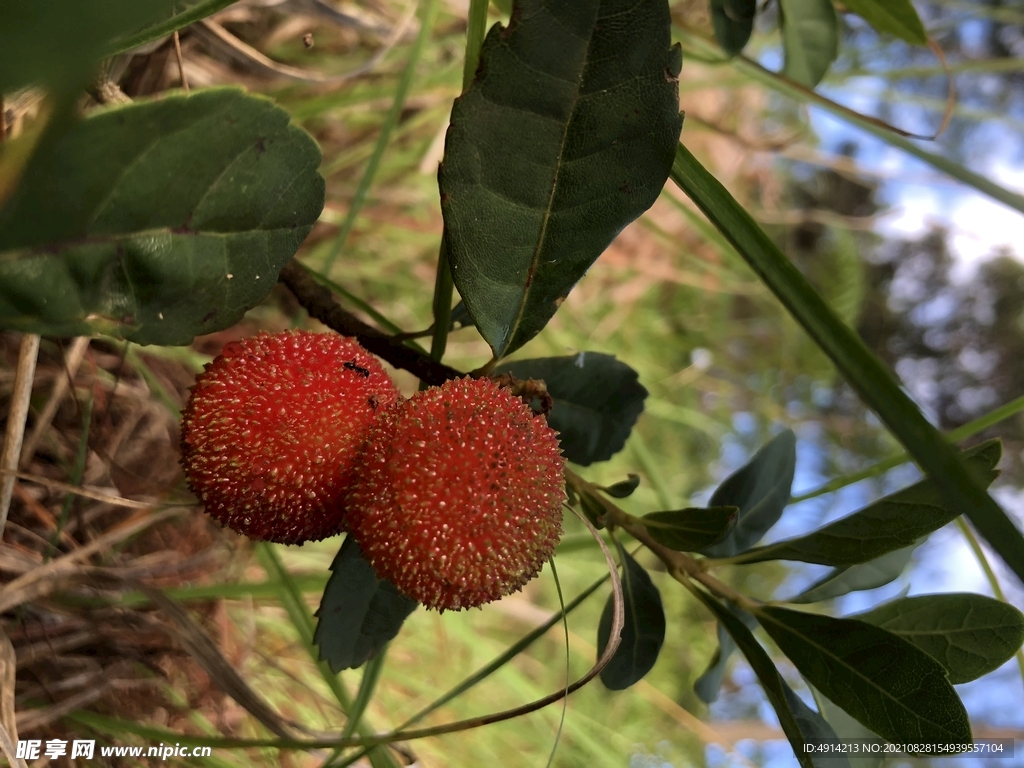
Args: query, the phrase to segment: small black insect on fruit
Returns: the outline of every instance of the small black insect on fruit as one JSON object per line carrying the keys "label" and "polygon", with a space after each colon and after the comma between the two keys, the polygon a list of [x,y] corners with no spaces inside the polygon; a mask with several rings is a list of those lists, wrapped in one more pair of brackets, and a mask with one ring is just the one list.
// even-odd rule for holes
{"label": "small black insect on fruit", "polygon": [[371,372],[366,368],[360,366],[353,361],[348,361],[343,364],[344,368],[355,372],[364,377],[368,378]]}

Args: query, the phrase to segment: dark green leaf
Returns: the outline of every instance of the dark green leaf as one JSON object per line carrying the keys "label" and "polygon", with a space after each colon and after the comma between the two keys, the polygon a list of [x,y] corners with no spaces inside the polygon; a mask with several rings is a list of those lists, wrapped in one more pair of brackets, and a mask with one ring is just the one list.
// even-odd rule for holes
{"label": "dark green leaf", "polygon": [[735,506],[739,508],[738,522],[733,530],[722,542],[703,549],[702,553],[710,557],[726,557],[744,551],[756,543],[777,522],[789,500],[796,459],[796,437],[788,428],[763,446],[746,465],[723,481],[709,501],[709,507]]}
{"label": "dark green leaf", "polygon": [[460,300],[451,310],[449,321],[450,325],[449,330],[453,331],[467,326],[472,325],[472,320],[466,307],[465,302]]}
{"label": "dark green leaf", "polygon": [[813,88],[819,83],[838,54],[838,23],[832,0],[779,0],[783,42],[785,58],[783,73],[785,77],[809,88]]}
{"label": "dark green leaf", "polygon": [[[722,682],[727,669],[728,660],[737,647],[729,633],[723,625],[718,622],[717,627],[717,637],[719,645],[712,657],[705,671],[694,684],[694,690],[702,701],[709,704],[717,700]],[[741,619],[751,630],[758,626],[756,620],[748,613],[734,610],[733,613]],[[726,609],[732,610],[729,606],[725,605]]]}
{"label": "dark green leaf", "polygon": [[927,42],[927,35],[919,16],[910,0],[843,0],[846,7],[864,19],[878,32],[891,34],[913,44],[924,46]]}
{"label": "dark green leaf", "polygon": [[[601,682],[610,690],[624,690],[639,681],[649,672],[656,662],[665,638],[666,622],[660,594],[644,568],[616,541],[623,569],[622,578],[625,618],[620,644],[608,665],[600,673]],[[613,611],[613,597],[609,596],[600,619],[598,629],[598,658],[603,653],[610,639]]]}
{"label": "dark green leaf", "polygon": [[956,451],[924,416],[901,388],[894,376],[865,345],[862,339],[836,316],[801,273],[724,187],[680,143],[671,177],[730,242],[830,359],[866,404],[874,410],[921,467],[940,487],[952,506],[961,511],[1020,579],[1024,582],[1024,535],[977,482]]}
{"label": "dark green leaf", "polygon": [[901,575],[909,563],[919,542],[905,548],[891,552],[876,559],[862,564],[834,569],[816,582],[801,594],[786,601],[792,603],[810,603],[834,598],[856,591],[875,589],[890,583]]}
{"label": "dark green leaf", "polygon": [[[811,741],[826,740],[835,740],[839,738],[832,726],[816,711],[810,708],[792,689],[784,680],[782,686],[783,693],[801,732],[806,739]],[[811,760],[815,768],[851,768],[850,762],[845,755],[838,753],[834,756],[826,756],[814,755]]]}
{"label": "dark green leaf", "polygon": [[708,704],[712,703],[717,700],[727,668],[728,661],[736,646],[731,637],[721,623],[717,623],[717,630],[718,645],[705,670],[694,683],[694,691],[701,700]]}
{"label": "dark green leaf", "polygon": [[681,67],[681,49],[671,46],[669,10],[664,0],[518,0],[508,30],[496,24],[485,39],[475,80],[453,107],[439,179],[446,245],[455,284],[478,328],[499,358],[523,345],[544,327],[562,300],[623,227],[651,206],[662,190],[681,127],[676,79]]}
{"label": "dark green leaf", "polygon": [[418,606],[415,601],[403,595],[387,580],[378,579],[369,563],[362,557],[360,547],[352,537],[348,535],[331,566],[331,575],[324,592],[320,608],[317,612],[318,622],[314,636],[314,643],[319,646],[320,658],[328,663],[333,672],[359,667],[375,655],[396,636],[407,617]]}
{"label": "dark green leaf", "polygon": [[878,626],[903,638],[934,658],[947,670],[950,682],[957,684],[969,682],[996,669],[1012,657],[1024,642],[1024,615],[1011,605],[982,595],[967,593],[954,593],[906,597],[887,603],[854,618]]}
{"label": "dark green leaf", "polygon": [[661,544],[676,551],[687,552],[697,551],[717,543],[729,535],[736,524],[739,510],[735,507],[708,507],[656,512],[646,515],[640,520],[654,539]]}
{"label": "dark green leaf", "polygon": [[788,687],[767,653],[734,610],[725,606],[698,587],[694,587],[692,591],[712,612],[748,661],[778,717],[782,728],[802,768],[817,768],[816,764],[804,750],[804,744],[810,734],[805,735],[801,729],[800,723],[792,710],[789,697],[786,692]]}
{"label": "dark green leaf", "polygon": [[264,98],[248,96],[236,89],[215,89],[188,96],[176,95],[102,112],[80,123],[32,159],[20,188],[0,214],[0,327],[54,336],[107,334],[146,344],[188,344],[196,334],[213,332],[235,324],[248,309],[263,300],[319,215],[324,199],[324,181],[317,173],[321,153],[309,135],[289,123],[289,115]]}
{"label": "dark green leaf", "polygon": [[639,382],[637,372],[613,356],[594,352],[583,352],[572,356],[521,360],[501,366],[497,371],[510,373],[517,378],[543,380],[555,403],[548,416],[548,424],[558,432],[563,455],[571,462],[584,466],[609,459],[622,448],[643,409],[648,392]]}
{"label": "dark green leaf", "polygon": [[762,605],[754,612],[759,622],[806,679],[826,696],[871,730],[890,741],[911,741],[927,743],[957,743],[970,741],[972,737],[967,713],[939,663],[904,639],[862,621],[835,618]]}
{"label": "dark green leaf", "polygon": [[719,44],[729,56],[734,56],[741,52],[749,40],[752,33],[756,8],[756,0],[711,0],[710,5],[715,37]]}
{"label": "dark green leaf", "polygon": [[614,498],[627,498],[640,486],[640,479],[639,475],[633,473],[629,473],[626,480],[619,482],[607,487],[601,487],[601,491]]}
{"label": "dark green leaf", "polygon": [[[950,509],[950,504],[933,481],[927,479],[877,501],[865,508],[805,536],[749,551],[738,556],[737,562],[751,563],[772,560],[791,560],[837,566],[853,565],[868,562],[891,552],[907,547],[958,517],[960,513]],[[976,468],[978,477],[988,484],[999,474],[994,470],[1001,457],[1001,443],[997,440],[990,440],[963,452],[968,465]]]}
{"label": "dark green leaf", "polygon": [[[837,737],[845,740],[862,739],[868,739],[877,740],[879,737],[850,716],[844,710],[833,703],[811,685],[811,690],[821,714],[833,729]],[[849,763],[852,768],[880,768],[883,759],[881,755],[868,757],[850,756]]]}
{"label": "dark green leaf", "polygon": [[4,0],[0,5],[0,93],[9,92],[25,85],[39,83],[52,86],[81,85],[88,81],[91,69],[107,49],[110,41],[117,36],[138,28],[169,12],[178,0],[105,0],[101,2],[83,2],[79,0]]}

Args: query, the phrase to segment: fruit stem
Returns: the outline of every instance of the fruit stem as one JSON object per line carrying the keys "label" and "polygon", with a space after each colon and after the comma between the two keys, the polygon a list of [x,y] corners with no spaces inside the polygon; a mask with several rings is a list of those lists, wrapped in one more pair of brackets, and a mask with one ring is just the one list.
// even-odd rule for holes
{"label": "fruit stem", "polygon": [[685,553],[672,550],[654,540],[641,522],[627,513],[598,491],[597,486],[585,480],[567,467],[565,473],[567,484],[580,496],[587,495],[598,501],[604,510],[603,522],[610,526],[615,526],[624,530],[649,549],[663,562],[674,579],[685,584],[691,579],[701,583],[716,596],[734,603],[750,611],[758,606],[756,602],[741,594],[708,573],[706,561],[699,561]]}

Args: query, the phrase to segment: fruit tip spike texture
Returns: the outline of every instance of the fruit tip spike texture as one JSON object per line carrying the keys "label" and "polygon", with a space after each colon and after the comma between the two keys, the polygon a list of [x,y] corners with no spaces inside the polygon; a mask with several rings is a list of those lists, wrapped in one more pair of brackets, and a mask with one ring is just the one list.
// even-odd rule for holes
{"label": "fruit tip spike texture", "polygon": [[225,345],[222,353],[200,373],[183,413],[181,446],[182,462],[192,491],[205,503],[206,511],[226,526],[253,539],[289,544],[321,539],[341,532],[344,525],[344,498],[371,422],[382,410],[400,399],[399,393],[379,362],[353,339],[332,334],[294,331],[276,334],[263,333]]}
{"label": "fruit tip spike texture", "polygon": [[348,524],[379,577],[388,579],[402,592],[430,608],[457,610],[481,605],[517,591],[539,573],[560,539],[564,490],[563,461],[556,433],[520,399],[487,379],[462,378],[423,391],[389,409],[373,425],[348,502]]}

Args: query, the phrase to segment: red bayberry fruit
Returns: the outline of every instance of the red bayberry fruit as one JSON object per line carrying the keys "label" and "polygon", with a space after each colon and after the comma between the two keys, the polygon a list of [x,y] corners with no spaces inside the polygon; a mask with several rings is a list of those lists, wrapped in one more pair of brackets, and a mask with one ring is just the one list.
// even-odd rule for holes
{"label": "red bayberry fruit", "polygon": [[343,526],[344,498],[370,425],[379,412],[400,399],[398,391],[378,361],[352,338],[299,331],[271,335],[266,333],[229,344],[198,378],[182,416],[182,461],[191,489],[204,502],[207,511],[227,527],[257,540],[295,544],[339,534]]}
{"label": "red bayberry fruit", "polygon": [[536,416],[523,401],[487,379],[462,378],[421,392],[382,415],[371,429],[355,482],[347,501],[349,527],[379,577],[388,579],[403,593],[430,608],[454,610],[482,605],[518,590],[540,572],[560,538],[564,494],[563,461],[556,435],[543,416]]}

